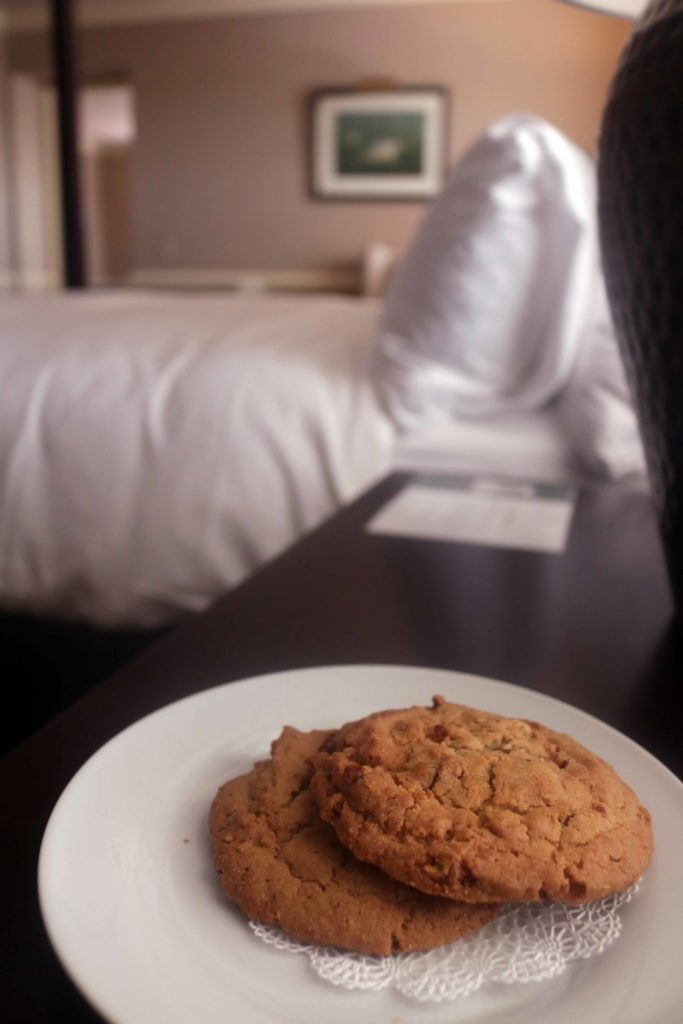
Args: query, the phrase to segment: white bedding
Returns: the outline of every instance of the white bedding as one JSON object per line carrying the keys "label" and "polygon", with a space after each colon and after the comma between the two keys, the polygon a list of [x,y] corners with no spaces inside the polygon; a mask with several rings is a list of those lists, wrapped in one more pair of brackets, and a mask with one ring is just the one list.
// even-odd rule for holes
{"label": "white bedding", "polygon": [[418,231],[391,280],[379,335],[378,359],[380,391],[395,420],[405,429],[453,416],[479,417],[535,411],[559,395],[572,375],[593,312],[595,292],[600,283],[595,168],[589,156],[552,125],[534,115],[519,113],[495,121],[455,164],[442,191],[426,211]]}
{"label": "white bedding", "polygon": [[645,460],[603,285],[596,212],[597,184],[594,161],[554,126],[532,114],[516,112],[490,125],[452,168],[442,192],[427,209],[416,234],[391,279],[379,328],[375,368],[378,390],[399,431],[397,459],[411,467],[473,473],[481,470],[543,479],[643,477]]}
{"label": "white bedding", "polygon": [[394,446],[393,465],[397,468],[435,474],[496,475],[534,481],[565,483],[581,481],[586,475],[567,426],[561,420],[557,403],[531,413],[510,413],[489,419],[474,420],[465,418],[441,420],[424,426],[410,433],[400,433]]}
{"label": "white bedding", "polygon": [[80,618],[102,626],[155,626],[204,607],[384,473],[389,465],[393,433],[369,383],[368,362],[377,310],[375,304],[323,298],[301,299],[155,295],[125,292],[3,300],[0,305],[0,606]]}
{"label": "white bedding", "polygon": [[[399,435],[379,401],[371,372],[380,308],[376,300],[312,297],[293,298],[147,294],[126,291],[0,300],[0,608],[79,619],[106,627],[153,627],[175,620],[184,612],[202,609],[392,468],[503,474],[532,479],[573,480],[582,474],[575,434],[563,402],[527,413],[472,420],[452,418]],[[608,477],[609,449],[599,471]]]}

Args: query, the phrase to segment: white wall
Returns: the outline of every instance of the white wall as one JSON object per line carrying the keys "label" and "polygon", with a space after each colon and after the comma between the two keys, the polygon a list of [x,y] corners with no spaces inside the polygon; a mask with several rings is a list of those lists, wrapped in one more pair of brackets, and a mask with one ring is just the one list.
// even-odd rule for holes
{"label": "white wall", "polygon": [[9,209],[9,140],[8,117],[9,100],[6,55],[6,39],[0,23],[0,288],[8,286],[11,281],[11,243]]}
{"label": "white wall", "polygon": [[21,287],[28,290],[39,290],[58,286],[62,280],[61,231],[59,196],[59,168],[57,154],[56,100],[54,90],[43,86],[38,78],[24,74],[12,74],[9,79],[10,112],[9,121],[12,197],[12,225],[14,237],[16,280]]}

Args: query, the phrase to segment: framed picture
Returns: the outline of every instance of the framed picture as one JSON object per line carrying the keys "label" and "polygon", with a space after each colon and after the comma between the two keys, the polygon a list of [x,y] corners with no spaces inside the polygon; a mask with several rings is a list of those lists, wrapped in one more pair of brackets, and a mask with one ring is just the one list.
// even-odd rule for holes
{"label": "framed picture", "polygon": [[446,163],[447,91],[437,87],[367,90],[321,90],[313,94],[311,105],[310,170],[312,195],[320,199],[367,200],[424,200],[438,193],[443,183]]}

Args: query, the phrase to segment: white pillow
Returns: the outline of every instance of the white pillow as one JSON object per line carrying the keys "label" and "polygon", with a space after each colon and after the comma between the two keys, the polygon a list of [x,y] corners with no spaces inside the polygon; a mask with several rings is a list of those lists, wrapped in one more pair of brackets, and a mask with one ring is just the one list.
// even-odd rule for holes
{"label": "white pillow", "polygon": [[585,333],[583,345],[574,371],[561,397],[558,407],[559,418],[572,442],[576,454],[590,476],[613,479],[635,475],[645,478],[647,471],[639,428],[615,334],[604,288],[599,288],[591,324]]}
{"label": "white pillow", "polygon": [[476,415],[533,409],[557,395],[572,371],[597,277],[596,174],[590,158],[552,126],[534,116],[519,113],[495,123],[457,163],[441,195],[431,204],[415,239],[392,279],[379,331],[376,361],[377,381],[382,398],[398,427],[407,429],[449,415]]}

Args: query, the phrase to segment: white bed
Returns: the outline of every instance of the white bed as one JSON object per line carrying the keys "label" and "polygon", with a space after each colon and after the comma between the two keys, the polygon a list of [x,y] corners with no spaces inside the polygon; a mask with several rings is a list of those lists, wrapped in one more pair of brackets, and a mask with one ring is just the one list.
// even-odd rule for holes
{"label": "white bed", "polygon": [[0,343],[2,347],[0,573],[0,602],[7,608],[83,617],[98,625],[151,627],[204,606],[385,472],[390,463],[392,430],[372,391],[368,365],[376,308],[328,298],[299,299],[156,295],[123,292],[9,300],[0,303]]}
{"label": "white bed", "polygon": [[[423,251],[438,209],[433,208],[422,231],[386,299],[99,292],[0,300],[0,607],[120,629],[156,627],[203,608],[393,468],[510,475],[543,481],[642,475],[642,452],[610,331],[583,294],[584,285],[563,266],[556,275],[565,291],[542,290],[558,322],[542,319],[530,359],[532,332],[497,299],[493,310],[467,292],[467,303],[446,323],[449,348],[444,357],[442,302],[451,303],[463,267],[452,272],[445,292],[441,270],[449,255]],[[411,321],[424,313],[413,303],[404,319],[407,331],[397,340],[396,315],[411,287],[410,274],[427,266],[437,258],[440,293],[426,297],[436,338],[411,335]],[[546,138],[546,127],[526,119],[486,143],[508,156],[510,140],[528,156],[530,136]],[[471,188],[465,221],[457,230],[467,243],[467,263],[487,295],[478,253],[468,236],[491,233],[490,209],[485,228],[472,215]],[[531,241],[535,260],[548,257],[539,247],[539,231],[575,261],[580,233],[569,243],[544,220]],[[501,350],[500,360],[462,367],[463,352],[481,353],[487,331]],[[451,179],[451,193],[461,198],[473,157]],[[508,160],[497,167],[488,163],[496,185],[518,169]],[[475,147],[477,189],[487,180]],[[523,375],[513,355],[524,346]],[[539,291],[526,268],[531,293]],[[519,313],[519,287],[512,294]]]}

